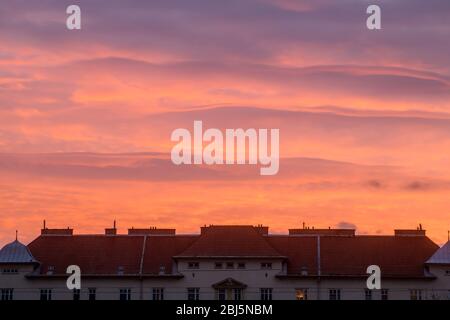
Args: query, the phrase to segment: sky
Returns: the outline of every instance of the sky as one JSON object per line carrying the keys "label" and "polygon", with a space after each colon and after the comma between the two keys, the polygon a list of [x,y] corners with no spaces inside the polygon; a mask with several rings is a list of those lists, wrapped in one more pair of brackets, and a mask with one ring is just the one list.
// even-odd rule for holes
{"label": "sky", "polygon": [[[396,228],[415,228],[421,223],[436,244],[446,243],[450,222],[450,2],[445,0],[364,1],[360,0],[160,0],[143,1],[93,0],[77,1],[43,0],[39,1],[1,0],[0,5],[0,245],[13,240],[18,229],[20,240],[27,243],[38,235],[44,219],[49,227],[73,227],[76,233],[101,233],[116,220],[121,233],[130,227],[175,227],[179,233],[196,233],[203,224],[266,224],[272,232],[281,233],[302,225],[321,227],[354,227],[358,234],[392,234]],[[193,120],[202,120],[204,128],[280,128],[280,170],[276,176],[261,176],[256,166],[176,166],[170,161],[171,132],[179,127],[193,130]],[[366,7],[377,3],[382,9],[382,30],[369,31],[366,27]],[[66,30],[67,6],[75,3],[81,7],[82,30]]]}

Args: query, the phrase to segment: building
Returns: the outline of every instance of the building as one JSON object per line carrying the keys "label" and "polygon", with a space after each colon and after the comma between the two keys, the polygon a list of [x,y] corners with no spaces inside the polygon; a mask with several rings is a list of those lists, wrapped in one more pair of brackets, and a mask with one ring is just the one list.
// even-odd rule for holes
{"label": "building", "polygon": [[[127,235],[117,234],[116,228],[106,229],[103,235],[74,235],[72,229],[42,229],[40,236],[26,246],[17,240],[5,246],[0,252],[0,286],[2,299],[55,299],[109,300],[216,299],[226,300],[317,299],[325,300],[356,299],[450,299],[450,242],[441,248],[427,237],[424,230],[395,230],[395,235],[385,236],[355,235],[355,229],[290,229],[288,235],[270,234],[268,227],[260,226],[204,226],[199,234],[177,234],[174,229],[129,229]],[[81,268],[81,290],[69,290],[65,284],[69,275],[65,272],[70,264]],[[381,289],[368,290],[366,285],[367,269],[372,264],[381,268]]]}

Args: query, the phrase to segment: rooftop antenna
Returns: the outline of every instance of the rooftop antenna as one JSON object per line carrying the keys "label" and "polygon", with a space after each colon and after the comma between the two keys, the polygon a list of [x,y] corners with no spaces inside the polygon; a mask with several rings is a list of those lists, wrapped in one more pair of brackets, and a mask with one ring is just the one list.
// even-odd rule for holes
{"label": "rooftop antenna", "polygon": [[116,229],[116,220],[114,220],[113,224],[113,228]]}
{"label": "rooftop antenna", "polygon": [[422,230],[422,224],[419,224],[419,230]]}
{"label": "rooftop antenna", "polygon": [[43,229],[46,229],[46,221],[44,218],[43,223]]}
{"label": "rooftop antenna", "polygon": [[305,222],[301,223],[303,224],[303,229],[305,229]]}
{"label": "rooftop antenna", "polygon": [[14,240],[18,241],[18,230],[16,230],[16,239]]}

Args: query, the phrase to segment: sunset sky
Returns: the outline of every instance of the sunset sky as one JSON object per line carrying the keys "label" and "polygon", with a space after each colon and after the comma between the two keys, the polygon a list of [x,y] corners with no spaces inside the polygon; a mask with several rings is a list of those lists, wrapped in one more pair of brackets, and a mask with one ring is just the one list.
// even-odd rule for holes
{"label": "sunset sky", "polygon": [[[197,232],[203,224],[266,224],[275,232],[284,232],[305,222],[310,227],[356,227],[359,234],[392,234],[394,228],[415,228],[421,223],[437,244],[446,242],[450,221],[450,0],[365,1],[361,0],[131,0],[39,1],[1,0],[0,5],[0,246],[13,240],[18,228],[20,241],[27,243],[38,235],[44,218],[48,227],[73,227],[76,233],[100,233],[116,219],[121,233],[129,227],[174,227],[179,232]],[[170,160],[171,132],[178,127],[192,130],[194,120],[202,120],[204,128],[280,128],[280,170],[277,176],[260,176],[258,166],[174,166]],[[366,28],[366,9],[369,4],[379,4],[382,10],[382,30],[371,31]],[[66,30],[66,6],[78,3],[82,12],[82,30]]]}

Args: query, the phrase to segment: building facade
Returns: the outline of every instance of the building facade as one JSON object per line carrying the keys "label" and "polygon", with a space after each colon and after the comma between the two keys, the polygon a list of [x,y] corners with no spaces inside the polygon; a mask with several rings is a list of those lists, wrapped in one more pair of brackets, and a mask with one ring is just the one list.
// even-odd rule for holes
{"label": "building facade", "polygon": [[[0,252],[0,287],[2,300],[174,300],[341,300],[363,300],[450,299],[450,242],[441,248],[427,237],[424,230],[396,230],[393,236],[355,235],[355,229],[290,229],[288,234],[270,234],[268,227],[260,226],[206,226],[201,228],[200,234],[177,234],[174,229],[129,229],[127,235],[117,234],[116,228],[106,229],[102,235],[74,235],[72,229],[42,229],[40,236],[26,246],[17,240],[5,246]],[[70,290],[67,286],[67,268],[73,265],[81,269],[81,290]],[[379,266],[381,273],[381,289],[367,289],[367,268],[372,265]]]}

